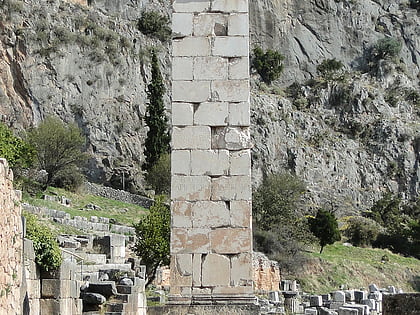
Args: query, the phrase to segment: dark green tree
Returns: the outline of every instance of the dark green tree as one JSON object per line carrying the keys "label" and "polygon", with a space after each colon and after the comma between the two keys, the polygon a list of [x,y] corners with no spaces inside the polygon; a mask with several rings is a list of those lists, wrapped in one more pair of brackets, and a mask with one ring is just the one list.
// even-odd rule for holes
{"label": "dark green tree", "polygon": [[169,265],[170,259],[170,218],[171,216],[169,207],[164,202],[164,196],[158,196],[155,200],[154,204],[152,205],[148,214],[142,217],[138,223],[134,225],[136,232],[137,239],[133,249],[137,255],[141,257],[141,261],[146,265],[147,280],[146,287],[154,280],[157,268],[163,265]]}
{"label": "dark green tree", "polygon": [[14,136],[13,132],[4,124],[0,123],[0,157],[7,159],[10,167],[14,169],[19,168],[25,168],[29,167],[33,164],[35,157],[35,149],[26,142],[18,137]]}
{"label": "dark green tree", "polygon": [[85,138],[76,124],[65,124],[57,118],[49,116],[36,127],[28,132],[28,142],[36,149],[38,166],[47,172],[47,177],[46,186],[58,183],[64,179],[68,180],[69,176],[81,176],[79,169],[82,163],[86,161],[88,155],[84,152]]}
{"label": "dark green tree", "polygon": [[268,84],[277,79],[280,75],[283,70],[283,66],[282,61],[284,60],[284,56],[280,52],[269,49],[264,52],[260,47],[255,47],[253,50],[254,57],[253,55],[252,65],[261,77],[264,82]]}
{"label": "dark green tree", "polygon": [[171,164],[170,166],[171,161],[170,159],[171,157],[169,153],[164,153],[166,154],[162,154],[158,161],[153,165],[146,175],[146,180],[152,187],[155,191],[156,194],[162,194],[169,195],[170,191],[171,183]]}
{"label": "dark green tree", "polygon": [[329,244],[333,244],[335,242],[340,240],[341,236],[338,227],[337,219],[335,218],[334,214],[324,209],[319,209],[315,217],[309,219],[309,226],[311,231],[318,239],[320,243],[321,248],[319,253],[322,253],[324,247]]}
{"label": "dark green tree", "polygon": [[156,162],[157,162],[163,153],[168,153],[170,149],[169,145],[170,139],[168,128],[168,119],[165,113],[165,109],[163,97],[165,90],[157,56],[156,51],[152,51],[151,62],[152,69],[151,72],[152,75],[151,82],[148,86],[148,101],[145,118],[145,121],[149,129],[147,133],[147,137],[145,143],[145,150],[144,152],[146,161],[143,167],[145,170],[149,171]]}

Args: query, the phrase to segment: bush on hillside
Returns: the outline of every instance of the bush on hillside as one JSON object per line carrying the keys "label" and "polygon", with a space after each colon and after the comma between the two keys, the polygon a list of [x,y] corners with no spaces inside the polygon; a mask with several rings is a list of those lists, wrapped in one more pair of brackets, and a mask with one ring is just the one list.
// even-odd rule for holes
{"label": "bush on hillside", "polygon": [[337,75],[343,67],[343,63],[341,61],[337,61],[334,57],[334,59],[326,59],[321,62],[317,67],[318,72],[324,79],[329,80],[337,79]]}
{"label": "bush on hillside", "polygon": [[169,19],[165,16],[155,11],[143,11],[139,20],[137,24],[139,30],[145,35],[157,38],[161,41],[166,41],[170,38],[171,34],[171,30],[169,26]]}
{"label": "bush on hillside", "polygon": [[262,50],[261,47],[255,47],[253,50],[253,54],[252,65],[265,83],[270,84],[274,80],[278,79],[283,70],[283,66],[282,61],[284,60],[284,56],[280,52],[269,49],[265,51]]}
{"label": "bush on hillside", "polygon": [[348,226],[344,232],[345,236],[348,237],[349,242],[350,242],[355,246],[368,246],[372,244],[377,238],[379,234],[383,229],[378,223],[371,219],[362,217],[353,217],[348,220]]}

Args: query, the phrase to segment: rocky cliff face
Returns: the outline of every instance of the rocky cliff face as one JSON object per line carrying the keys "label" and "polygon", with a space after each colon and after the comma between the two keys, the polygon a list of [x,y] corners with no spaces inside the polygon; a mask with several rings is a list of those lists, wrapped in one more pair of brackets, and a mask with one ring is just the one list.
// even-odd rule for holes
{"label": "rocky cliff face", "polygon": [[[285,70],[271,91],[259,83],[257,74],[253,78],[252,109],[254,146],[253,165],[254,183],[258,183],[265,171],[291,170],[308,183],[308,207],[332,202],[347,213],[366,208],[385,191],[390,190],[411,199],[419,194],[419,169],[420,125],[418,100],[420,60],[419,12],[411,8],[407,1],[315,0],[303,1],[281,0],[250,0],[252,46],[278,49],[285,57]],[[67,0],[42,0],[29,3],[13,0],[3,0],[1,5],[0,82],[0,113],[3,120],[16,129],[29,128],[51,113],[67,121],[76,121],[88,138],[87,148],[92,157],[87,172],[91,180],[121,188],[124,177],[126,187],[132,190],[142,189],[143,146],[146,130],[143,119],[147,100],[146,87],[150,78],[149,65],[145,52],[149,47],[159,47],[162,70],[169,86],[169,45],[143,35],[135,25],[143,9],[158,11],[169,16],[170,3],[149,0]],[[397,62],[384,62],[378,66],[375,73],[368,71],[367,57],[370,47],[379,39],[389,35],[402,41],[402,49]],[[336,58],[344,63],[347,74],[339,80],[317,80],[316,67],[323,59]],[[169,107],[169,92],[166,100]]]}
{"label": "rocky cliff face", "polygon": [[[255,145],[253,159],[254,181],[258,182],[265,171],[274,172],[288,168],[308,184],[307,207],[323,205],[338,208],[342,214],[349,214],[368,207],[386,191],[401,194],[405,199],[417,198],[419,191],[419,180],[420,104],[419,97],[420,41],[419,16],[417,11],[409,7],[406,1],[342,1],[338,0],[284,1],[251,1],[252,44],[280,50],[285,56],[285,70],[277,84],[284,89],[277,89],[277,96],[262,90],[255,85],[252,101],[252,111]],[[381,62],[373,72],[368,63],[369,49],[380,39],[389,36],[397,39],[403,44],[398,60],[391,62]],[[334,58],[343,62],[347,74],[335,80],[317,80],[316,67],[322,60]]]}
{"label": "rocky cliff face", "polygon": [[143,162],[143,145],[146,131],[143,119],[147,99],[146,88],[150,76],[147,52],[151,47],[158,47],[161,53],[162,71],[168,75],[168,45],[144,36],[137,28],[136,24],[143,9],[158,10],[165,14],[165,8],[155,6],[147,1],[130,1],[126,0],[114,1],[39,1],[28,4],[20,1],[3,1],[2,38],[0,50],[1,57],[0,82],[2,102],[0,110],[4,121],[16,128],[25,128],[36,125],[48,115],[56,115],[68,122],[76,121],[87,137],[87,149],[91,156],[87,170],[88,179],[108,184],[120,189],[124,178],[126,188],[137,190],[142,188],[141,166]]}

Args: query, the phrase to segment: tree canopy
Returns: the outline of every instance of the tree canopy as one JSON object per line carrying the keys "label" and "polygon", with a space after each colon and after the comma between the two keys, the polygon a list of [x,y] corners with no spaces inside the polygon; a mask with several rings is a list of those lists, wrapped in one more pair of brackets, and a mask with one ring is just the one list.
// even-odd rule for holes
{"label": "tree canopy", "polygon": [[85,138],[76,124],[66,124],[62,122],[57,118],[50,116],[41,122],[39,126],[29,131],[28,136],[29,143],[36,149],[37,157],[37,161],[39,168],[44,170],[48,173],[46,185],[51,185],[55,180],[59,180],[61,176],[73,174],[78,171],[78,167],[87,159],[87,155],[83,152],[85,144]]}
{"label": "tree canopy", "polygon": [[309,224],[311,232],[317,237],[320,243],[321,248],[319,253],[322,253],[323,249],[326,245],[332,244],[337,241],[341,240],[340,230],[339,232],[337,220],[333,213],[323,209],[319,209],[315,217],[309,219]]}
{"label": "tree canopy", "polygon": [[7,126],[0,122],[0,157],[7,159],[7,160],[11,168],[25,168],[29,167],[33,164],[35,157],[35,149],[30,145],[26,142],[18,137],[16,137],[13,133]]}

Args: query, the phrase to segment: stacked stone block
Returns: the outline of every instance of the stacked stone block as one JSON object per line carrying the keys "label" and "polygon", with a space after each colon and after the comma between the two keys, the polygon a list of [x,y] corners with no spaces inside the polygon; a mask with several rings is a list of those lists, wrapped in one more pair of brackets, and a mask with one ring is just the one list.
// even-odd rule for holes
{"label": "stacked stone block", "polygon": [[250,119],[249,111],[248,0],[174,0],[173,5],[172,27],[174,35],[172,54],[173,61],[172,66],[172,178],[171,197],[172,201],[171,260],[171,301],[179,304],[251,303],[253,294],[252,277],[251,187],[250,171],[251,167],[250,151],[251,143],[249,131]]}
{"label": "stacked stone block", "polygon": [[22,261],[23,240],[20,202],[21,196],[20,192],[13,190],[13,173],[5,159],[0,158],[0,211],[1,215],[0,226],[0,314],[21,314],[21,305]]}

